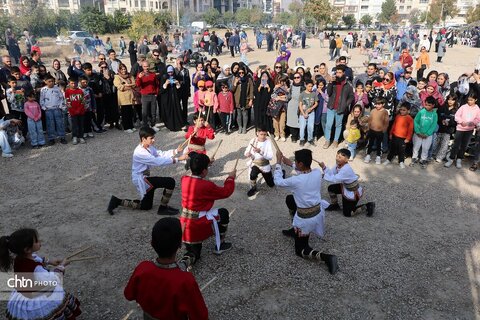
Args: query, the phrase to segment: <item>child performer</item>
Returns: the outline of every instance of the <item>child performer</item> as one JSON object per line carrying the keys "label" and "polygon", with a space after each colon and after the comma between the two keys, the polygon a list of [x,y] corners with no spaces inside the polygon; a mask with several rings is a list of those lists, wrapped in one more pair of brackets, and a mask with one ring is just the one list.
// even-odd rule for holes
{"label": "child performer", "polygon": [[[309,238],[310,234],[315,234],[321,237],[324,237],[324,218],[325,214],[324,209],[329,204],[321,198],[321,185],[322,179],[320,170],[316,169],[311,170],[312,156],[312,151],[307,149],[303,149],[295,152],[295,163],[282,155],[281,152],[277,152],[277,163],[275,168],[274,177],[275,185],[286,188],[294,195],[288,195],[286,199],[286,203],[289,210],[293,217],[292,229],[282,231],[284,234],[295,238],[295,251],[296,255],[305,259],[312,259],[324,261],[326,264],[330,273],[333,274],[338,270],[337,258],[335,255],[325,254],[313,249],[309,245]],[[282,162],[295,168],[299,174],[286,179],[283,177]]]}
{"label": "child performer", "polygon": [[361,205],[357,205],[363,194],[363,189],[359,184],[358,177],[354,172],[348,161],[351,155],[350,151],[347,149],[341,149],[337,151],[336,160],[336,166],[329,168],[321,161],[320,166],[324,172],[324,178],[326,181],[334,183],[328,186],[328,191],[331,201],[331,205],[325,210],[331,211],[340,209],[337,196],[338,194],[342,194],[342,204],[344,216],[350,217],[357,214],[365,212],[367,216],[371,216],[374,214],[375,206],[375,202],[369,202]]}
{"label": "child performer", "polygon": [[24,105],[24,110],[27,117],[28,129],[31,141],[32,148],[37,149],[43,147],[45,144],[45,138],[43,132],[43,128],[41,118],[41,108],[39,104],[35,100],[35,92],[30,92],[27,97],[27,101]]}
{"label": "child performer", "polygon": [[396,116],[391,129],[389,137],[391,141],[390,150],[386,161],[382,164],[386,165],[390,164],[394,157],[398,154],[398,159],[400,168],[403,169],[405,168],[404,162],[405,156],[405,152],[406,144],[410,142],[412,138],[414,127],[414,123],[413,119],[409,114],[410,107],[410,103],[404,102],[398,108],[399,112]]}
{"label": "child performer", "polygon": [[[59,260],[51,260],[39,256],[35,253],[40,250],[41,246],[38,233],[35,229],[30,229],[24,228],[14,232],[9,236],[4,236],[0,238],[0,271],[8,272],[13,267],[14,274],[21,273],[18,277],[24,277],[28,274],[32,276],[32,281],[36,282],[35,286],[17,288],[13,289],[7,307],[6,318],[10,320],[17,319],[65,319],[74,320],[82,313],[79,307],[80,303],[73,295],[64,291],[63,287],[58,283],[61,283],[65,269],[69,262],[67,259]],[[48,265],[56,267],[51,272],[47,268]],[[49,283],[49,286],[43,286],[37,283]],[[11,254],[15,254],[13,258]]]}
{"label": "child performer", "polygon": [[135,269],[124,291],[125,298],[130,301],[135,300],[141,307],[144,312],[144,319],[170,319],[174,320],[189,319],[208,320],[208,311],[197,283],[192,273],[183,271],[176,261],[176,253],[181,246],[182,232],[180,222],[177,218],[167,217],[160,220],[153,226],[151,244],[158,256],[154,261],[142,261]]}
{"label": "child performer", "polygon": [[139,130],[140,143],[135,149],[133,154],[132,173],[132,181],[137,190],[141,200],[120,199],[112,195],[107,211],[112,215],[114,214],[113,210],[119,206],[128,207],[133,209],[150,210],[153,204],[154,193],[157,188],[164,188],[163,195],[157,214],[162,215],[174,215],[178,214],[178,210],[167,205],[175,187],[175,180],[170,177],[150,177],[150,169],[155,166],[164,166],[177,163],[179,161],[184,160],[189,156],[185,154],[177,158],[174,157],[183,150],[180,148],[164,151],[158,150],[153,146],[155,141],[155,130],[149,127],[144,127]]}
{"label": "child performer", "polygon": [[207,139],[213,140],[215,137],[215,133],[211,126],[205,120],[206,115],[200,114],[194,114],[193,120],[195,125],[189,126],[188,130],[185,136],[185,139],[189,139],[189,143],[187,148],[186,153],[194,152],[206,154],[205,145]]}
{"label": "child performer", "polygon": [[190,156],[190,167],[192,175],[183,176],[181,181],[182,195],[182,210],[180,218],[183,230],[183,242],[185,243],[187,251],[181,261],[188,267],[192,266],[200,258],[202,246],[202,242],[215,234],[215,248],[214,253],[218,255],[232,248],[232,244],[224,241],[229,221],[229,212],[224,208],[217,209],[213,207],[215,200],[228,198],[233,192],[235,187],[235,182],[236,170],[230,172],[222,187],[218,186],[212,182],[205,179],[208,174],[208,168],[211,161],[206,154],[191,153]]}
{"label": "child performer", "polygon": [[259,174],[261,173],[269,187],[274,187],[273,177],[270,162],[273,158],[273,151],[271,141],[267,137],[267,130],[263,126],[256,129],[256,138],[251,139],[244,154],[246,158],[250,158],[247,164],[249,168],[249,172],[251,189],[247,192],[247,196],[250,197],[256,193],[257,189],[257,179]]}

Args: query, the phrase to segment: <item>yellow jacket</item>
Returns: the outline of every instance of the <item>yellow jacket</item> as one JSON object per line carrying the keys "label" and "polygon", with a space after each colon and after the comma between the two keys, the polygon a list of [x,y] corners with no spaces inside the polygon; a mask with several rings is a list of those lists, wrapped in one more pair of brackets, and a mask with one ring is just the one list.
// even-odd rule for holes
{"label": "yellow jacket", "polygon": [[348,128],[348,134],[346,140],[349,143],[355,143],[360,139],[361,135],[360,131],[358,128],[354,129],[350,128],[349,130]]}

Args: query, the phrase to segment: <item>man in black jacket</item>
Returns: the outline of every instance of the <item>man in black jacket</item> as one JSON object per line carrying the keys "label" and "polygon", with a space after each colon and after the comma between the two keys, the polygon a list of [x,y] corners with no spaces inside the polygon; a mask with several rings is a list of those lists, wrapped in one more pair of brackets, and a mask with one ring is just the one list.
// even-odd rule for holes
{"label": "man in black jacket", "polygon": [[326,123],[325,138],[326,140],[323,148],[326,149],[331,145],[331,132],[334,121],[335,123],[335,128],[333,144],[332,143],[333,148],[337,148],[342,126],[344,115],[349,112],[349,107],[354,99],[353,88],[346,78],[344,65],[338,65],[336,68],[335,75],[332,79],[332,82],[327,85],[327,93],[329,97]]}

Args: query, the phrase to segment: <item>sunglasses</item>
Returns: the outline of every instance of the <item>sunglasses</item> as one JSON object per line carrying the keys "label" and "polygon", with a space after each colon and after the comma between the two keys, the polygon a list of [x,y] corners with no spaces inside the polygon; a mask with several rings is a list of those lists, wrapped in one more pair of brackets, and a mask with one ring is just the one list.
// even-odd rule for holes
{"label": "sunglasses", "polygon": [[246,74],[243,72],[239,72],[239,74]]}
{"label": "sunglasses", "polygon": [[388,78],[384,78],[384,81],[390,81],[390,79]]}
{"label": "sunglasses", "polygon": [[314,69],[314,72],[318,72],[320,70],[318,69]]}
{"label": "sunglasses", "polygon": [[275,69],[281,69],[283,67],[279,66],[275,66]]}
{"label": "sunglasses", "polygon": [[157,54],[152,55],[155,57],[159,57],[159,55]]}
{"label": "sunglasses", "polygon": [[105,58],[99,58],[100,61],[105,61],[107,59]]}
{"label": "sunglasses", "polygon": [[295,77],[293,78],[295,79],[300,79],[302,78],[297,76]]}

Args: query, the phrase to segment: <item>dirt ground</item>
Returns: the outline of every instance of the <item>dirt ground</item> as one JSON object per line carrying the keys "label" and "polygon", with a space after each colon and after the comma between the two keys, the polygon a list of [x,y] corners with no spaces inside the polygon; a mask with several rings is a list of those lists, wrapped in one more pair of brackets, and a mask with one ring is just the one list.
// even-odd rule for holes
{"label": "dirt ground", "polygon": [[[402,171],[396,164],[388,167],[364,164],[362,151],[352,164],[366,190],[365,199],[376,201],[378,209],[373,217],[359,216],[347,219],[339,211],[326,214],[327,232],[325,239],[311,239],[315,248],[338,255],[340,270],[336,275],[330,275],[324,265],[300,259],[294,255],[293,240],[283,236],[280,230],[289,227],[290,219],[284,201],[287,194],[284,190],[268,188],[262,181],[260,193],[253,199],[247,199],[248,182],[245,161],[240,161],[235,193],[228,199],[218,202],[216,206],[227,208],[232,214],[227,237],[234,245],[233,249],[221,256],[212,255],[213,239],[206,241],[202,257],[193,272],[201,288],[212,319],[480,319],[480,190],[479,175],[468,170],[468,161],[461,170],[433,164],[426,169],[408,167]],[[108,215],[106,207],[111,194],[128,198],[136,197],[136,192],[130,180],[131,157],[139,136],[112,130],[87,141],[86,145],[57,145],[39,150],[21,149],[10,159],[0,159],[0,174],[3,178],[0,189],[0,235],[9,234],[19,227],[28,226],[38,228],[43,247],[40,254],[59,258],[85,245],[94,245],[89,255],[100,255],[101,259],[73,263],[66,269],[65,288],[77,295],[82,304],[83,319],[126,319],[142,319],[142,313],[136,303],[125,301],[123,289],[133,269],[141,261],[155,258],[154,251],[149,245],[151,228],[160,217],[156,213],[161,193],[156,194],[154,210],[145,211],[118,209],[115,216]],[[207,151],[212,152],[219,139],[225,139],[210,173],[210,179],[221,184],[254,133],[251,129],[247,135],[233,134],[227,137],[221,134],[207,144]],[[443,63],[432,65],[435,69],[449,72],[453,78],[474,69],[479,51],[471,48],[456,47],[448,50]],[[308,49],[293,49],[291,61],[301,56],[309,66],[327,61],[327,49],[320,49],[317,40],[310,40]],[[169,132],[164,128],[157,135],[157,147],[163,150],[175,147],[183,141],[182,134]],[[322,138],[312,150],[316,159],[333,166],[335,151],[322,149]],[[251,52],[248,57],[253,67],[264,62],[272,66],[274,55],[263,50]],[[173,176],[178,183],[185,170],[181,165],[153,170],[152,175]],[[284,154],[290,157],[299,146],[288,141],[278,143]],[[363,58],[354,50],[351,66],[361,66]],[[171,199],[171,206],[180,207],[179,186]],[[220,65],[234,61],[224,54],[220,58]],[[327,183],[323,183],[323,196],[327,197],[326,189]],[[0,302],[0,309],[4,309],[7,302]]]}

